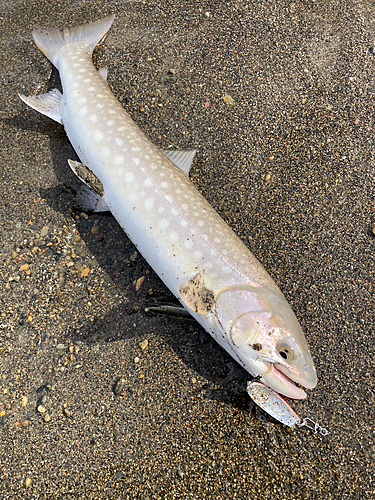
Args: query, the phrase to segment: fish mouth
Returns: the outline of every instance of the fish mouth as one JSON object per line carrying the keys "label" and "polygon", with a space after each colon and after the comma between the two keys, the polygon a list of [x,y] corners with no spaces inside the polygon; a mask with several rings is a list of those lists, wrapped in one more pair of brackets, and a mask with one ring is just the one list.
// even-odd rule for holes
{"label": "fish mouth", "polygon": [[296,385],[295,381],[294,381],[288,376],[277,368],[275,364],[271,364],[268,370],[265,375],[261,376],[262,381],[269,387],[278,393],[293,399],[303,399],[307,396],[305,391]]}

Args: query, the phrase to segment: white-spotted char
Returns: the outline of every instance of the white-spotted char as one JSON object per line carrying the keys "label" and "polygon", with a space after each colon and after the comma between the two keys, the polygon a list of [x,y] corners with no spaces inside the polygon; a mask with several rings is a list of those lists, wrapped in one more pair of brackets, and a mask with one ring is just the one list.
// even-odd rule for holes
{"label": "white-spotted char", "polygon": [[92,50],[112,25],[114,15],[94,23],[72,28],[33,31],[33,37],[38,46],[59,71],[64,94],[56,90],[41,96],[21,97],[29,106],[63,124],[67,134],[82,163],[69,161],[71,168],[86,185],[83,191],[84,203],[91,209],[100,210],[109,209],[141,253],[173,293],[194,317],[248,372],[255,376],[261,375],[263,383],[288,397],[303,398],[307,394],[292,381],[311,389],[316,386],[316,373],[303,332],[293,312],[277,286],[254,256],[208,203],[189,180],[188,173],[195,151],[162,151],[152,144],[115,98],[106,82],[107,72],[104,68],[97,71],[92,62]]}

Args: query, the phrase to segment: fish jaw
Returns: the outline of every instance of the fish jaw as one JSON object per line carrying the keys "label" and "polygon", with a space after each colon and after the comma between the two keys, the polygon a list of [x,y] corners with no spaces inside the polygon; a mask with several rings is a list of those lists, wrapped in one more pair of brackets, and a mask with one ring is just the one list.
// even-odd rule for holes
{"label": "fish jaw", "polygon": [[288,397],[298,399],[306,398],[305,390],[297,387],[296,383],[305,388],[311,389],[316,386],[317,380],[315,369],[303,332],[293,312],[281,292],[263,285],[249,284],[243,284],[224,288],[217,294],[215,304],[216,323],[229,339],[232,349],[246,370],[254,376],[260,376],[265,384],[275,391]]}

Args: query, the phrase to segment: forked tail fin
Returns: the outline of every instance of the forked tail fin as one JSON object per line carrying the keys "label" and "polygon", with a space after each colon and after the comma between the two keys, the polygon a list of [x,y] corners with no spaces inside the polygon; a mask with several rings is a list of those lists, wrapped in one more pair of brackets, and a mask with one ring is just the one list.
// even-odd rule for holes
{"label": "forked tail fin", "polygon": [[116,16],[112,15],[98,21],[88,24],[71,28],[64,28],[62,33],[59,29],[49,29],[34,30],[32,33],[34,40],[37,46],[54,65],[58,70],[58,59],[59,53],[62,47],[69,44],[82,41],[87,42],[91,45],[91,52],[95,48],[96,44],[100,41],[110,28]]}

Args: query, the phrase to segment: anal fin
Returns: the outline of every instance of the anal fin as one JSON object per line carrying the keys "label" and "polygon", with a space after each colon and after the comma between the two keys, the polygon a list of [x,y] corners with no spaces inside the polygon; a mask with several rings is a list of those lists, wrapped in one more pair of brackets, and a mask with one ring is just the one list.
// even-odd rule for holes
{"label": "anal fin", "polygon": [[49,93],[33,96],[26,96],[19,94],[19,96],[23,102],[35,110],[59,123],[63,124],[60,105],[62,96],[61,92],[57,89],[53,89]]}

